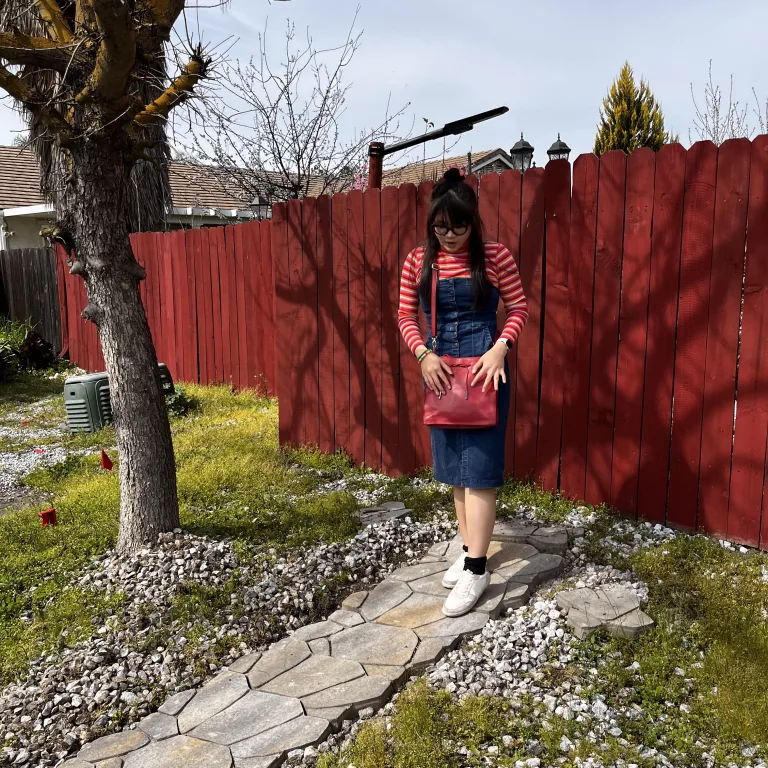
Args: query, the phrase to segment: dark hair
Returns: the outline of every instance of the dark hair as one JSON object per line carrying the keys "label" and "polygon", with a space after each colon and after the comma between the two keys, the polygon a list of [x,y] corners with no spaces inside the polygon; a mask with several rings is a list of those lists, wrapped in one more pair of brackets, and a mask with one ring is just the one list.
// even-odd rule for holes
{"label": "dark hair", "polygon": [[468,243],[470,260],[470,269],[475,307],[483,306],[488,298],[489,286],[485,263],[485,254],[482,222],[479,213],[477,196],[473,188],[465,182],[463,175],[457,168],[450,168],[435,186],[432,193],[426,223],[427,228],[419,292],[425,303],[429,304],[431,297],[431,278],[432,266],[440,249],[440,244],[433,230],[434,223],[440,213],[453,226],[471,226],[471,231]]}

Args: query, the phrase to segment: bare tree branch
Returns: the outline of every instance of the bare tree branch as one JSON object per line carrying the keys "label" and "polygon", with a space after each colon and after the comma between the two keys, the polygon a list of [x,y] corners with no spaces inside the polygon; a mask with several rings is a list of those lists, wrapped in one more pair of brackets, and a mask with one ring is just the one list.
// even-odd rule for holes
{"label": "bare tree branch", "polygon": [[66,21],[56,0],[34,0],[34,3],[37,7],[39,15],[51,31],[53,38],[59,42],[68,43],[72,40],[72,32],[69,25]]}
{"label": "bare tree branch", "polygon": [[[734,80],[732,74],[730,79],[727,105],[723,103],[723,93],[719,85],[714,84],[712,72],[712,59],[709,64],[709,79],[704,90],[704,104],[700,107],[695,95],[693,83],[691,83],[691,94],[695,111],[693,130],[689,129],[689,140],[693,142],[693,131],[697,134],[699,140],[710,140],[718,146],[728,139],[735,138],[751,138],[756,131],[750,123],[747,105],[742,106],[738,100],[734,100]],[[758,117],[762,127],[763,121],[758,111]]]}
{"label": "bare tree branch", "polygon": [[360,44],[362,34],[355,31],[356,15],[343,43],[335,48],[319,49],[308,33],[305,42],[297,45],[295,26],[289,22],[285,36],[284,58],[278,65],[268,53],[266,29],[259,37],[259,55],[250,60],[223,67],[218,82],[222,92],[202,104],[191,102],[186,116],[192,130],[180,141],[186,152],[204,162],[219,167],[232,193],[247,200],[271,202],[345,190],[351,187],[360,176],[370,141],[394,139],[403,109],[391,116],[388,103],[384,120],[376,127],[355,132],[350,138],[343,139],[342,121],[351,84],[344,82],[345,73]]}
{"label": "bare tree branch", "polygon": [[52,134],[56,135],[69,132],[70,127],[56,109],[47,104],[42,102],[35,92],[25,83],[23,79],[12,73],[5,67],[0,64],[0,87],[29,111],[40,124],[44,126]]}
{"label": "bare tree branch", "polygon": [[144,125],[166,121],[171,111],[190,95],[199,81],[204,77],[209,66],[209,62],[202,54],[202,50],[198,49],[182,72],[165,90],[161,95],[135,116],[135,122]]}
{"label": "bare tree branch", "polygon": [[77,101],[81,102],[96,95],[105,102],[114,102],[125,97],[128,79],[136,63],[136,34],[131,18],[131,9],[127,3],[116,3],[112,0],[89,0],[101,35],[101,39],[94,67],[85,89],[78,94]]}
{"label": "bare tree branch", "polygon": [[65,72],[75,58],[76,47],[71,44],[60,44],[46,38],[28,36],[20,32],[0,32],[0,58],[5,59],[8,63],[16,65],[31,65],[43,68],[48,68],[61,72]]}

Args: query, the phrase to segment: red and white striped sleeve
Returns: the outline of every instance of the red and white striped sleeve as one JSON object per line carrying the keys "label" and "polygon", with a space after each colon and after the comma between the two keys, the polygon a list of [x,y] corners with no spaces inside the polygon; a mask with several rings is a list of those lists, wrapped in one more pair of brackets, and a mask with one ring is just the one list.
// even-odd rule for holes
{"label": "red and white striped sleeve", "polygon": [[398,314],[398,323],[399,329],[407,346],[414,354],[417,347],[424,343],[418,321],[419,300],[418,295],[417,262],[420,262],[421,251],[419,247],[407,255],[404,264],[400,284],[400,296]]}
{"label": "red and white striped sleeve", "polygon": [[508,340],[513,343],[516,341],[528,318],[527,302],[523,290],[518,268],[512,255],[506,247],[499,243],[495,259],[498,271],[499,285],[499,290],[507,315],[505,325],[500,335],[500,339]]}

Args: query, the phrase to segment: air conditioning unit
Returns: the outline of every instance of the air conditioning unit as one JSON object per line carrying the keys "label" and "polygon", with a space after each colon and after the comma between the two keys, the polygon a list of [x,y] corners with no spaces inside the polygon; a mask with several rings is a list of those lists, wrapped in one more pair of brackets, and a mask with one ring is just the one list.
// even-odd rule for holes
{"label": "air conditioning unit", "polygon": [[[93,432],[103,428],[112,422],[112,410],[108,374],[105,372],[67,378],[64,385],[64,395],[67,423],[71,432]],[[169,394],[175,390],[170,372],[165,364],[160,363],[159,368],[164,394]]]}

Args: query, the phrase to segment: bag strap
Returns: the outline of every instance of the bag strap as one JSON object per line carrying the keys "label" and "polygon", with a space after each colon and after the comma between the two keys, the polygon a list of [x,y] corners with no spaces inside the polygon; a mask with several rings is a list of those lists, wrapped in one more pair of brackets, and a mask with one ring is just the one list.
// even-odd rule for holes
{"label": "bag strap", "polygon": [[435,351],[436,347],[436,301],[437,293],[438,267],[433,263],[431,268],[432,272],[431,293],[431,329],[433,352]]}

